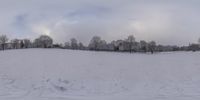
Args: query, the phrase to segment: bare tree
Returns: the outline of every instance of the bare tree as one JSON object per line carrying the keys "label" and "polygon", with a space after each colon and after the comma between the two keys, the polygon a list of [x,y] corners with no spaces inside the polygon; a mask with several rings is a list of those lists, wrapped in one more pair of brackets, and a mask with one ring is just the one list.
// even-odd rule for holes
{"label": "bare tree", "polygon": [[156,46],[156,42],[155,41],[151,41],[150,43],[149,41],[149,49],[152,54],[154,53]]}
{"label": "bare tree", "polygon": [[13,39],[14,40],[11,40],[13,50],[14,49],[18,49],[19,47],[19,39]]}
{"label": "bare tree", "polygon": [[8,40],[7,36],[5,35],[1,35],[0,38],[0,42],[2,46],[3,51],[5,48],[6,43]]}
{"label": "bare tree", "polygon": [[128,44],[129,49],[130,53],[132,52],[134,43],[135,43],[135,37],[132,35],[128,36],[128,37],[126,41]]}
{"label": "bare tree", "polygon": [[66,49],[70,49],[71,47],[70,43],[69,42],[65,42],[64,47]]}
{"label": "bare tree", "polygon": [[72,38],[71,41],[71,48],[74,49],[78,49],[78,44],[76,39],[74,38]]}
{"label": "bare tree", "polygon": [[188,49],[194,52],[200,50],[199,44],[190,44],[188,47]]}
{"label": "bare tree", "polygon": [[90,48],[88,49],[95,50],[100,50],[98,48],[101,41],[101,38],[98,36],[94,36],[91,40],[88,47]]}
{"label": "bare tree", "polygon": [[80,50],[84,50],[85,48],[86,47],[82,44],[84,43],[79,42],[78,47]]}
{"label": "bare tree", "polygon": [[45,35],[41,35],[39,38],[35,39],[34,43],[36,47],[48,48],[52,47],[53,43],[53,39],[49,36]]}
{"label": "bare tree", "polygon": [[24,48],[24,41],[22,40],[20,40],[20,48]]}
{"label": "bare tree", "polygon": [[30,48],[31,46],[31,41],[29,39],[25,39],[23,40],[24,42],[24,47],[26,48]]}
{"label": "bare tree", "polygon": [[140,47],[141,51],[146,52],[148,51],[148,43],[146,41],[142,40],[140,42]]}
{"label": "bare tree", "polygon": [[41,42],[38,37],[37,39],[35,39],[33,44],[35,48],[37,48],[41,47]]}
{"label": "bare tree", "polygon": [[105,40],[101,40],[97,49],[100,50],[108,50],[107,43]]}

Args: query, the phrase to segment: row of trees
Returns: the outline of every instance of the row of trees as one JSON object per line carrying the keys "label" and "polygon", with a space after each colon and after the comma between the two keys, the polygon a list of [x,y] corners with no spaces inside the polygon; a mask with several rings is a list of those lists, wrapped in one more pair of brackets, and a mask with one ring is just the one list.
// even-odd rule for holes
{"label": "row of trees", "polygon": [[132,53],[133,52],[152,52],[150,53],[158,52],[175,51],[199,51],[200,49],[200,38],[198,42],[198,43],[189,44],[188,46],[184,46],[180,47],[175,45],[162,45],[158,44],[154,41],[152,41],[146,42],[145,40],[137,41],[133,35],[131,35],[126,38],[127,39],[119,40],[115,40],[108,43],[104,40],[100,38],[102,37],[96,36],[92,37],[88,46],[84,46],[81,42],[79,42],[74,38],[72,38],[70,42],[66,42],[63,48],[68,49],[76,49],[85,50],[102,51],[113,51],[128,52]]}
{"label": "row of trees", "polygon": [[1,44],[0,48],[1,50],[10,49],[30,48],[61,48],[66,49],[81,50],[85,50],[104,51],[113,51],[128,52],[132,53],[133,52],[149,52],[154,53],[154,52],[173,51],[196,51],[200,50],[200,40],[199,38],[198,43],[194,44],[195,43],[187,45],[189,46],[184,46],[180,47],[175,45],[176,46],[166,45],[157,45],[155,41],[146,42],[145,40],[142,40],[138,42],[133,35],[128,36],[126,39],[120,40],[115,40],[109,43],[108,43],[100,37],[99,36],[95,36],[91,39],[89,44],[88,46],[84,46],[83,43],[79,42],[74,38],[71,39],[70,42],[66,42],[65,44],[53,44],[53,40],[50,36],[44,35],[42,35],[32,41],[28,39],[13,39],[9,41],[8,37],[5,35],[0,35],[0,44]]}
{"label": "row of trees", "polygon": [[50,37],[46,35],[42,35],[34,40],[34,41],[29,40],[31,39],[13,39],[9,41],[8,37],[5,35],[0,35],[0,45],[1,43],[0,48],[1,50],[10,49],[14,49],[29,48],[51,48],[53,45],[53,39]]}
{"label": "row of trees", "polygon": [[103,40],[99,37],[98,36],[94,36],[90,42],[89,46],[88,47],[89,50],[102,51],[102,50],[107,51],[115,51],[128,52],[132,53],[130,52],[152,52],[150,53],[158,52],[175,51],[199,51],[200,49],[200,40],[199,38],[198,43],[189,44],[188,46],[184,46],[180,47],[175,45],[162,45],[158,44],[154,41],[147,42],[144,40],[139,41],[139,42],[134,39],[136,38],[132,35],[131,35],[126,38],[127,39],[121,40],[116,40],[109,43],[108,43],[104,40]]}

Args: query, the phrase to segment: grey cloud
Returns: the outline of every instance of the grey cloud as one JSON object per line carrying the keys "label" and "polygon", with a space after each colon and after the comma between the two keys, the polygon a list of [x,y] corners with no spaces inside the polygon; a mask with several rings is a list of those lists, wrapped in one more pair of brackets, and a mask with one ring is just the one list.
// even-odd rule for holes
{"label": "grey cloud", "polygon": [[40,34],[47,34],[53,37],[56,42],[63,42],[67,41],[71,38],[74,37],[87,44],[93,35],[98,35],[107,40],[108,41],[115,39],[121,39],[125,38],[130,34],[135,35],[136,39],[140,40],[144,39],[148,41],[153,40],[163,44],[174,44],[185,45],[191,42],[196,42],[198,37],[200,37],[199,31],[200,21],[199,7],[200,1],[194,0],[167,0],[165,1],[157,0],[94,0],[37,0],[0,0],[0,5],[2,9],[0,9],[0,22],[3,24],[0,24],[0,32],[8,35],[12,38],[16,37],[23,38],[34,38]]}

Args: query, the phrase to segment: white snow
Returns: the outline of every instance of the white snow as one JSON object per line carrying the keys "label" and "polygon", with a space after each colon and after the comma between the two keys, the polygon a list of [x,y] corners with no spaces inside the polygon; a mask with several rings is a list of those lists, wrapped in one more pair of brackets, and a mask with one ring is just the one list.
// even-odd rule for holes
{"label": "white snow", "polygon": [[149,54],[139,54],[135,53],[131,54],[127,53],[103,52],[82,51],[55,49],[26,49],[22,50],[14,50],[0,51],[0,100],[200,100],[200,52],[185,52],[157,53],[153,55]]}

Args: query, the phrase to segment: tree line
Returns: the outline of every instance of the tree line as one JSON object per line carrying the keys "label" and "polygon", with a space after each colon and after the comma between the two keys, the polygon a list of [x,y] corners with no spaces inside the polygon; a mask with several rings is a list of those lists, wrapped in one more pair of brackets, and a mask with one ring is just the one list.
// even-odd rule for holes
{"label": "tree line", "polygon": [[155,52],[177,51],[200,51],[200,39],[199,37],[198,43],[194,43],[190,44],[187,46],[167,45],[162,45],[158,44],[154,41],[147,42],[146,40],[136,41],[135,37],[132,35],[128,36],[126,39],[114,40],[110,42],[107,42],[101,38],[102,37],[96,36],[92,37],[92,38],[87,46],[85,46],[82,42],[78,42],[78,40],[74,38],[71,38],[69,42],[65,42],[64,44],[55,44],[54,45],[53,40],[50,36],[46,35],[42,35],[32,41],[29,39],[12,39],[9,41],[8,37],[5,35],[0,35],[0,50],[14,49],[33,48],[59,48],[64,49],[83,50],[103,51],[107,51],[126,52],[131,52],[129,53],[136,52],[141,52],[145,53],[149,52],[153,54]]}

